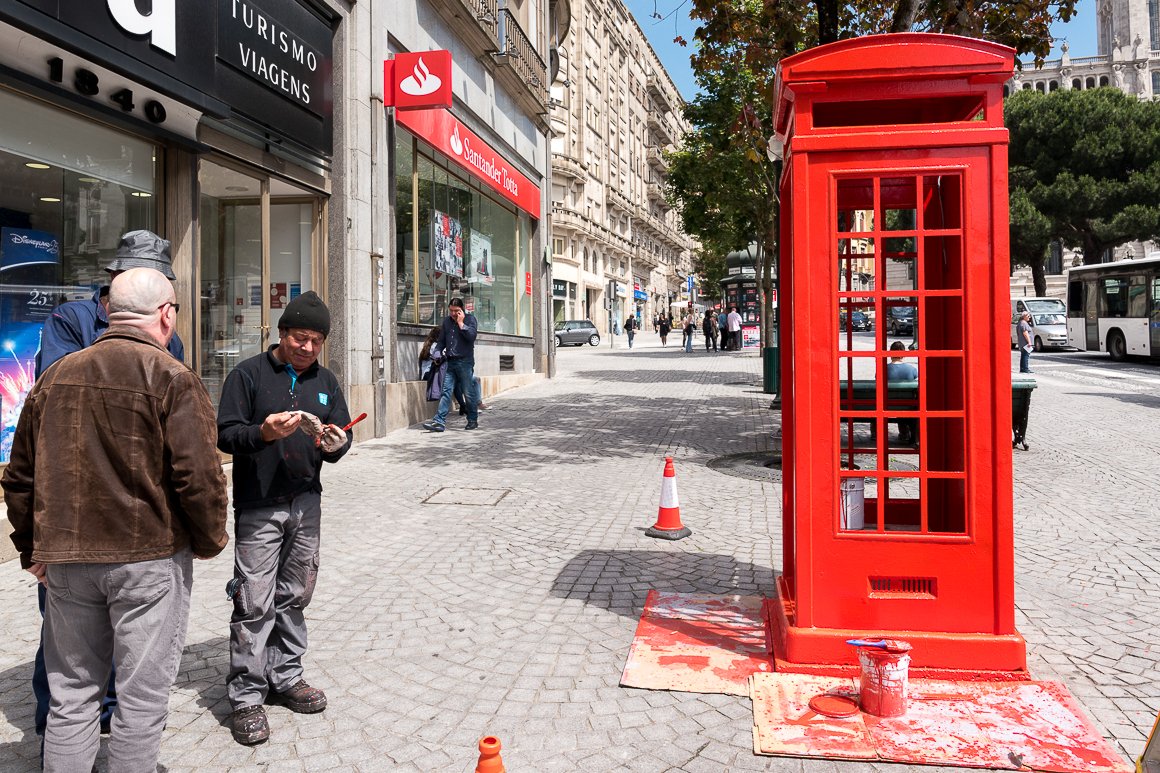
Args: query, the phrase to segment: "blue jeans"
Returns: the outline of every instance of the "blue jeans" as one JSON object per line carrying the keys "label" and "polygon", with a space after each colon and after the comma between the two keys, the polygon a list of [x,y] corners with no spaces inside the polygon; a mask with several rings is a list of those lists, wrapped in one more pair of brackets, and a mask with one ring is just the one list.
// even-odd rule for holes
{"label": "blue jeans", "polygon": [[1022,373],[1030,373],[1030,352],[1026,348],[1021,346],[1020,349],[1020,364],[1019,371]]}
{"label": "blue jeans", "polygon": [[445,424],[450,408],[454,391],[459,388],[467,399],[465,406],[468,422],[476,422],[478,418],[477,404],[479,399],[473,373],[474,361],[470,359],[453,359],[448,361],[438,409],[434,419],[437,423]]}
{"label": "blue jeans", "polygon": [[[34,658],[34,669],[32,685],[36,703],[34,719],[36,735],[44,737],[49,712],[50,694],[47,671],[44,658],[44,637],[42,624],[41,640]],[[115,682],[116,674],[114,669],[110,675],[106,693],[102,700],[100,722],[105,723],[110,721],[117,704]],[[45,611],[46,597],[46,587],[38,582],[37,587],[39,609],[43,619]]]}
{"label": "blue jeans", "polygon": [[629,348],[632,348],[635,334],[635,329],[631,329],[627,331],[628,344]]}

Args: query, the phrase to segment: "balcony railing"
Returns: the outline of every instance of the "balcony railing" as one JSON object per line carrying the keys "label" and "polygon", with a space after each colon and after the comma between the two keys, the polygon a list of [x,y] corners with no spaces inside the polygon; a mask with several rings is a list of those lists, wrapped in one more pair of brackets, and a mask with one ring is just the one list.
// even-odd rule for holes
{"label": "balcony railing", "polygon": [[661,148],[654,145],[647,148],[647,159],[648,163],[656,168],[667,171],[669,169],[669,165]]}
{"label": "balcony railing", "polygon": [[432,0],[432,5],[441,16],[454,26],[457,32],[477,54],[487,54],[497,50],[497,33],[496,28],[499,17],[499,0]]}
{"label": "balcony railing", "polygon": [[520,26],[514,15],[507,8],[501,8],[499,12],[498,38],[499,50],[495,57],[498,64],[505,66],[500,68],[500,73],[509,68],[514,77],[506,78],[510,90],[519,98],[521,90],[532,100],[529,106],[534,107],[536,114],[546,115],[548,110],[547,67],[529,38]]}
{"label": "balcony railing", "polygon": [[648,91],[653,97],[657,104],[664,108],[665,112],[674,112],[677,107],[670,95],[665,89],[661,79],[655,75],[650,75],[647,79],[646,85]]}
{"label": "balcony railing", "polygon": [[663,187],[661,183],[654,181],[650,181],[647,185],[647,195],[649,199],[654,201],[663,202],[665,198]]}
{"label": "balcony railing", "polygon": [[636,209],[626,195],[617,189],[612,187],[606,187],[608,204],[614,208],[618,209],[627,214],[636,214]]}
{"label": "balcony railing", "polygon": [[583,181],[587,179],[587,165],[570,156],[554,153],[552,156],[552,170],[561,174],[579,181]]}
{"label": "balcony railing", "polygon": [[661,139],[664,144],[675,144],[675,139],[671,130],[660,112],[656,110],[649,110],[647,117],[647,126],[651,130]]}

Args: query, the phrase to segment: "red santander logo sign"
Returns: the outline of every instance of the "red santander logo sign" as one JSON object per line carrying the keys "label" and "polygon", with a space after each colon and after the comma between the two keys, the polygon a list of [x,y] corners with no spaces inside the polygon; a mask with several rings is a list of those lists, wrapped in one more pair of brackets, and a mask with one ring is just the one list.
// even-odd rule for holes
{"label": "red santander logo sign", "polygon": [[452,61],[450,51],[443,50],[396,54],[394,58],[384,61],[384,104],[402,110],[449,107],[452,103]]}
{"label": "red santander logo sign", "polygon": [[538,186],[508,163],[503,157],[467,128],[446,109],[399,111],[396,116],[396,122],[411,131],[459,164],[515,205],[536,219],[540,217],[540,192]]}

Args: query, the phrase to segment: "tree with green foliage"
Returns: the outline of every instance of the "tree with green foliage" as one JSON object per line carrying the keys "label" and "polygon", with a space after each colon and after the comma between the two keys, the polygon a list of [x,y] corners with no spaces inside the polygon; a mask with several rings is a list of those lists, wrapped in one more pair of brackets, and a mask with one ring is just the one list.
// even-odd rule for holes
{"label": "tree with green foliage", "polygon": [[[1140,100],[1112,88],[1085,90],[1058,90],[1048,94],[1022,89],[1005,101],[1005,121],[1010,133],[1009,161],[1010,167],[1012,260],[1030,266],[1041,278],[1043,251],[1048,241],[1057,239],[1069,247],[1082,248],[1085,263],[1100,263],[1106,251],[1126,242],[1160,239],[1160,103]],[[1044,290],[1036,277],[1036,292]]]}

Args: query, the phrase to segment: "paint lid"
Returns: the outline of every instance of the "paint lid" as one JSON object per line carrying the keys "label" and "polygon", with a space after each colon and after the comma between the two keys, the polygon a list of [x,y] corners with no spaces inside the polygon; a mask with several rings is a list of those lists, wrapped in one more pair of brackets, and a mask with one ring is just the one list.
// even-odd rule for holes
{"label": "paint lid", "polygon": [[858,713],[859,709],[857,702],[850,697],[826,693],[817,695],[811,698],[808,704],[810,709],[818,714],[829,717],[838,718],[850,717]]}

